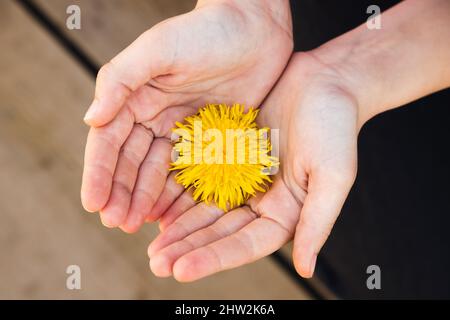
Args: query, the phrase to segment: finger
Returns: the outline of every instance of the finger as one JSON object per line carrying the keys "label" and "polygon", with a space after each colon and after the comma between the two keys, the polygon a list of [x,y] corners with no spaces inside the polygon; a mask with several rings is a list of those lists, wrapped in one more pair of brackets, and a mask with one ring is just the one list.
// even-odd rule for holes
{"label": "finger", "polygon": [[[202,247],[196,249],[184,255],[175,262],[173,268],[173,276],[179,281],[184,282],[193,281],[220,271],[236,267],[256,260],[272,253],[277,250],[291,238],[291,233],[274,220],[264,217],[256,219],[238,231],[226,237]],[[251,210],[247,206],[244,210]]]}
{"label": "finger", "polygon": [[193,198],[191,189],[182,193],[160,218],[159,227],[161,231],[164,231],[175,221],[184,213],[195,206],[197,202]]}
{"label": "finger", "polygon": [[119,114],[115,120],[102,127],[90,129],[86,144],[83,175],[82,181],[81,196],[83,207],[88,211],[93,212],[101,210],[105,205],[110,197],[113,174],[114,174],[120,149],[127,138],[133,127],[133,119],[132,115],[126,107]]}
{"label": "finger", "polygon": [[116,169],[113,178],[112,188],[110,197],[105,207],[101,210],[100,215],[103,224],[108,227],[117,227],[126,219],[129,209],[131,196],[136,180],[139,168],[147,153],[153,138],[152,133],[140,125],[135,125],[128,138],[121,149],[118,159]]}
{"label": "finger", "polygon": [[199,230],[189,235],[183,239],[172,244],[155,253],[150,260],[150,266],[153,273],[160,277],[166,277],[171,275],[173,263],[180,257],[197,248],[201,247],[225,237],[235,232],[254,220],[257,216],[252,211],[241,208],[238,208],[226,214],[209,226]]}
{"label": "finger", "polygon": [[151,211],[154,204],[160,195],[164,187],[169,172],[170,158],[172,147],[170,141],[164,138],[156,138],[153,142],[147,155],[141,166],[136,184],[132,194],[131,204],[128,216],[120,228],[129,233],[137,231]]}
{"label": "finger", "polygon": [[296,270],[301,276],[309,278],[313,276],[318,253],[328,237],[344,203],[353,182],[352,177],[339,181],[332,178],[333,175],[321,174],[310,175],[309,181],[308,192],[300,216],[295,233],[293,253],[293,259]]}
{"label": "finger", "polygon": [[184,238],[190,234],[215,222],[218,218],[222,216],[224,211],[212,205],[208,205],[204,203],[200,203],[186,212],[177,219],[174,223],[167,227],[167,229],[160,233],[154,241],[149,245],[148,252],[149,258],[158,251],[174,242],[175,242]]}
{"label": "finger", "polygon": [[122,107],[127,99],[133,92],[153,78],[159,75],[166,74],[173,56],[170,52],[174,49],[172,38],[172,32],[168,32],[169,28],[159,26],[151,29],[144,33],[131,44],[108,63],[101,68],[97,76],[94,101],[89,108],[85,116],[85,122],[91,126],[100,126],[104,125],[113,119]]}
{"label": "finger", "polygon": [[166,183],[162,192],[158,199],[154,205],[149,215],[147,216],[146,221],[151,222],[156,220],[160,218],[162,214],[166,212],[167,210],[176,200],[184,191],[184,187],[176,182],[175,179],[176,172],[172,172],[168,177]]}

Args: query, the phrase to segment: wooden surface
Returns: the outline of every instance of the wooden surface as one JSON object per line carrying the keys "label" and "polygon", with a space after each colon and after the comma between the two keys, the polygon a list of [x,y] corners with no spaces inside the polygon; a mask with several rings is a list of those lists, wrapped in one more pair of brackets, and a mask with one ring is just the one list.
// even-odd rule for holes
{"label": "wooden surface", "polygon": [[[167,18],[187,12],[194,8],[196,1],[192,0],[34,0],[65,33],[72,40],[99,64],[104,64],[138,37],[141,33],[157,23]],[[81,30],[67,30],[66,25],[66,8],[72,4],[78,5],[81,9],[82,21]]]}
{"label": "wooden surface", "polygon": [[[146,226],[139,234],[127,235],[117,230],[109,230],[102,226],[97,215],[84,212],[80,205],[79,194],[83,152],[87,130],[81,119],[93,93],[94,81],[66,51],[19,6],[13,0],[2,0],[0,5],[0,113],[0,210],[2,221],[0,225],[0,299],[22,298],[41,299],[48,298],[103,299],[123,298],[160,299],[233,298],[259,299],[300,299],[309,297],[269,257],[247,266],[221,273],[191,284],[180,284],[171,279],[158,279],[149,272],[146,250],[148,243],[157,233],[155,226]],[[38,0],[39,4],[62,28],[65,24],[65,9],[68,4],[79,4],[82,11],[82,31],[64,31],[98,63],[107,61],[148,27],[162,19],[189,9],[193,1],[95,0],[84,1]],[[66,267],[72,264],[80,265],[82,274],[82,290],[66,290]]]}

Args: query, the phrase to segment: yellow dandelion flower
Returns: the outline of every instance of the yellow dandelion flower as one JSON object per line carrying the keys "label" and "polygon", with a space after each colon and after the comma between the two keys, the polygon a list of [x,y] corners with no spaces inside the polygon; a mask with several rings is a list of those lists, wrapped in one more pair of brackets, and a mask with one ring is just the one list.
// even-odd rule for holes
{"label": "yellow dandelion flower", "polygon": [[175,177],[177,182],[181,184],[187,189],[193,188],[193,197],[196,201],[213,202],[220,208],[226,211],[230,210],[245,203],[248,198],[255,195],[257,191],[265,192],[268,186],[272,182],[269,176],[271,169],[278,167],[278,159],[270,155],[271,145],[268,137],[269,128],[258,129],[255,120],[258,110],[251,109],[245,114],[243,105],[235,104],[231,107],[224,104],[209,104],[199,110],[197,114],[186,118],[184,123],[177,122],[174,130],[174,151],[177,156],[176,160],[171,164],[171,170],[179,170]]}

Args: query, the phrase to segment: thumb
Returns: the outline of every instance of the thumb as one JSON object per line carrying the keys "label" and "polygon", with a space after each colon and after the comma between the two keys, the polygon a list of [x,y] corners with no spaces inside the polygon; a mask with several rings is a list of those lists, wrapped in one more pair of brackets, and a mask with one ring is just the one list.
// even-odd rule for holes
{"label": "thumb", "polygon": [[147,31],[139,37],[130,45],[99,70],[96,81],[95,93],[95,97],[84,118],[84,120],[88,125],[96,127],[104,125],[111,121],[118,113],[125,103],[126,100],[132,93],[151,79],[167,72],[169,67],[171,54],[167,51],[174,47],[170,45],[171,37],[170,32],[166,32],[167,28],[162,25],[158,25]]}
{"label": "thumb", "polygon": [[313,276],[317,256],[320,250],[327,239],[347,197],[354,180],[355,174],[351,174],[338,177],[324,173],[314,175],[310,175],[308,191],[303,207],[300,214],[300,218],[296,228],[294,240],[293,259],[296,270],[303,277],[309,278]]}

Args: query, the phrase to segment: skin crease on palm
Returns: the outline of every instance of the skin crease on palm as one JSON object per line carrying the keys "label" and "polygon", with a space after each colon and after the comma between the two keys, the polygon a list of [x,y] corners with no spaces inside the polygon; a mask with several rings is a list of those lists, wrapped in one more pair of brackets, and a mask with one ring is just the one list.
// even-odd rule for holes
{"label": "skin crease on palm", "polygon": [[259,106],[285,68],[293,49],[291,18],[288,0],[271,1],[249,0],[221,1],[200,1],[193,11],[164,21],[143,34],[133,43],[100,70],[97,79],[94,101],[85,117],[85,122],[91,126],[86,146],[81,198],[84,208],[91,212],[100,211],[101,222],[107,227],[118,227],[127,232],[136,232],[144,222],[157,220],[163,211],[153,207],[162,193],[169,196],[160,200],[170,202],[170,193],[179,189],[172,182],[172,176],[167,180],[172,145],[169,140],[175,121],[181,121],[206,103],[242,103],[249,107]]}

